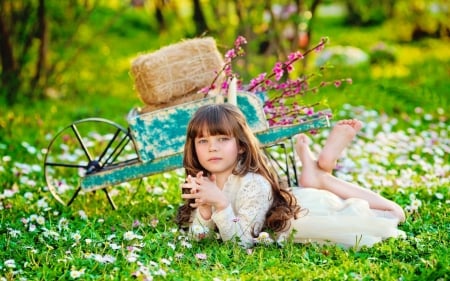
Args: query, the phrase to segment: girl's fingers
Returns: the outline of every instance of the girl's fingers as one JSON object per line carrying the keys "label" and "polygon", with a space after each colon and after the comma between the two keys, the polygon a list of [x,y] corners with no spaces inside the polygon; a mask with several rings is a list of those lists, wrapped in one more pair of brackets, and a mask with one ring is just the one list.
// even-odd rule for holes
{"label": "girl's fingers", "polygon": [[198,178],[196,179],[201,179],[203,175],[203,171],[199,171],[201,172],[198,172],[196,176]]}
{"label": "girl's fingers", "polygon": [[190,206],[194,208],[196,208],[202,205],[203,204],[203,200],[199,198],[196,198],[194,203],[191,203]]}
{"label": "girl's fingers", "polygon": [[181,184],[181,188],[184,189],[198,189],[198,184],[194,183],[186,182],[188,183],[185,183]]}
{"label": "girl's fingers", "polygon": [[183,195],[182,193],[182,198],[185,199],[193,199],[198,198],[198,195],[195,193],[184,193]]}
{"label": "girl's fingers", "polygon": [[201,203],[202,202],[204,201],[201,199],[199,194],[197,193],[185,193],[181,195],[182,199],[195,199],[196,201],[197,203],[197,201]]}
{"label": "girl's fingers", "polygon": [[184,189],[189,189],[189,193],[184,193],[181,195],[182,199],[189,200],[190,200],[194,199],[194,203],[189,203],[190,207],[195,208],[197,208],[202,205],[203,200],[199,198],[200,194],[198,194],[200,188],[202,183],[203,183],[203,172],[198,172],[195,177],[188,175],[185,182],[181,184],[181,188]]}
{"label": "girl's fingers", "polygon": [[188,176],[185,183],[183,184],[190,184],[190,186],[186,186],[186,188],[193,188],[197,187],[198,188],[201,184],[203,180],[203,176],[202,178],[203,172],[201,171],[197,173],[196,177],[191,177],[193,176],[189,175]]}
{"label": "girl's fingers", "polygon": [[181,185],[182,193],[183,194],[190,193],[194,193],[193,190],[193,189],[190,185],[184,184]]}

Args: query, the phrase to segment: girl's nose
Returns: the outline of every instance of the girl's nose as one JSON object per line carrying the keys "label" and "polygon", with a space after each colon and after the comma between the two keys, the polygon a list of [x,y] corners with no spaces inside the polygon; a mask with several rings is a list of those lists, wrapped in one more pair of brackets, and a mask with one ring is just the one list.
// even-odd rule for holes
{"label": "girl's nose", "polygon": [[217,151],[217,146],[216,141],[210,141],[209,144],[209,151]]}

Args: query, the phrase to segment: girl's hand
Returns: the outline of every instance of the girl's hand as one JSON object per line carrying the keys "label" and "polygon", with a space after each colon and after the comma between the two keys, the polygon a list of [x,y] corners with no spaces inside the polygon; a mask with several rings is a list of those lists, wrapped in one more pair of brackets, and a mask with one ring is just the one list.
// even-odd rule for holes
{"label": "girl's hand", "polygon": [[[212,215],[212,211],[211,206],[206,204],[201,204],[193,203],[189,205],[194,208],[197,208],[199,212],[203,219],[208,220],[210,219]],[[183,189],[187,189],[190,191],[187,193],[193,194],[197,192],[197,184],[194,179],[194,178],[189,175],[188,176],[186,180],[186,181],[182,186]],[[187,199],[187,198],[183,192],[182,197],[182,198]],[[197,176],[201,177],[202,173],[200,171]],[[195,199],[191,199],[190,201],[194,201],[195,203]]]}
{"label": "girl's hand", "polygon": [[215,176],[213,175],[208,178],[203,176],[203,172],[199,172],[195,178],[188,176],[187,182],[181,187],[190,189],[190,194],[183,194],[181,198],[188,199],[194,199],[195,203],[191,204],[191,207],[197,208],[201,208],[206,205],[210,207],[213,206],[218,211],[225,209],[229,203],[227,198],[220,188],[217,185]]}

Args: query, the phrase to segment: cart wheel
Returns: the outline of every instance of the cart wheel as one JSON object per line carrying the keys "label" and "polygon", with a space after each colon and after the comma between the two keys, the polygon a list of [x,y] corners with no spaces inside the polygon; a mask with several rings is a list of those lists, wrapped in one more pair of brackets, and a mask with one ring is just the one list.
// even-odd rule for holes
{"label": "cart wheel", "polygon": [[48,188],[51,193],[56,200],[65,206],[69,206],[81,190],[80,183],[82,178],[86,175],[112,168],[117,165],[125,164],[129,161],[136,161],[138,158],[135,147],[128,130],[108,120],[99,118],[90,118],[77,121],[62,130],[51,140],[45,156],[44,165],[44,173]]}

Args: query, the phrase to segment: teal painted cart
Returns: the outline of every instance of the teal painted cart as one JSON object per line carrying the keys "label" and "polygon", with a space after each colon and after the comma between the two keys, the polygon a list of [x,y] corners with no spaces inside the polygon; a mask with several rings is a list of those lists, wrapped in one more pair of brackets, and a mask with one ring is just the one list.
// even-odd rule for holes
{"label": "teal painted cart", "polygon": [[[191,117],[198,108],[206,104],[223,103],[225,98],[220,95],[210,97],[148,113],[138,114],[136,110],[132,110],[127,118],[128,128],[123,127],[111,121],[100,118],[90,118],[77,121],[63,129],[51,140],[46,152],[44,163],[44,172],[47,185],[50,192],[57,201],[64,205],[69,206],[81,191],[88,191],[103,190],[113,208],[116,208],[106,188],[122,183],[182,167],[183,150],[187,125]],[[302,123],[277,127],[269,127],[263,109],[261,100],[252,94],[246,93],[237,93],[237,104],[246,117],[251,128],[259,140],[263,149],[278,144],[300,132],[317,129],[329,126],[329,111],[323,111],[304,119]],[[290,173],[287,165],[284,173]]]}

